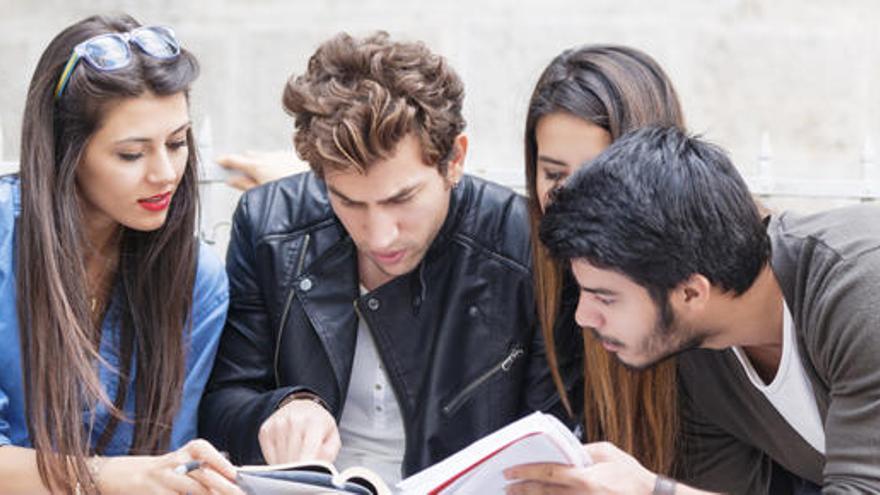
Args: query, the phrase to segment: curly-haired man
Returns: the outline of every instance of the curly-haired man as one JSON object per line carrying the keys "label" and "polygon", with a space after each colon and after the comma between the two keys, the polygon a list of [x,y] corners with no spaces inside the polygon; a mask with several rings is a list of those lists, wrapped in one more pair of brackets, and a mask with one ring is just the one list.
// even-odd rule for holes
{"label": "curly-haired man", "polygon": [[202,402],[202,432],[239,462],[283,462],[314,458],[336,460],[340,468],[359,463],[374,468],[390,483],[440,460],[482,436],[534,409],[559,409],[535,316],[531,285],[527,210],[523,199],[511,191],[462,173],[468,143],[462,114],[463,84],[445,60],[419,43],[397,43],[381,32],[359,40],[342,33],[321,45],[309,61],[307,72],[288,81],[283,104],[295,120],[295,148],[313,170],[248,191],[236,211],[227,262],[231,288],[230,314],[209,389]]}

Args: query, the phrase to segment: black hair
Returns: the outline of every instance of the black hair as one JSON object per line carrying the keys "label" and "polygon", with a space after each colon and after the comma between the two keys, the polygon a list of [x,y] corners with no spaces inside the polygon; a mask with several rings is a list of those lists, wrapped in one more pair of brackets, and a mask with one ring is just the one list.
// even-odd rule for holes
{"label": "black hair", "polygon": [[554,196],[540,225],[540,238],[554,257],[561,260],[582,259],[597,267],[617,271],[645,287],[657,301],[665,301],[667,292],[694,274],[700,274],[722,289],[740,295],[750,287],[770,256],[770,242],[758,210],[743,180],[724,151],[719,147],[674,127],[645,127],[624,135],[588,165],[581,167]]}

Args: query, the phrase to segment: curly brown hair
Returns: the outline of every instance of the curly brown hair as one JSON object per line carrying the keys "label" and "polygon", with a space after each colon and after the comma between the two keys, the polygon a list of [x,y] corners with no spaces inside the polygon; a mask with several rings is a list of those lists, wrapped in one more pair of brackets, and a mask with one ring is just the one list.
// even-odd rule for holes
{"label": "curly brown hair", "polygon": [[372,164],[390,157],[398,144],[407,134],[414,133],[420,142],[424,162],[438,167],[439,172],[445,175],[447,164],[454,154],[454,140],[466,127],[462,112],[464,89],[461,80],[444,58],[433,53],[421,42],[393,42],[385,32],[378,32],[362,39],[356,39],[342,32],[321,45],[310,59],[306,73],[289,79],[283,94],[283,106],[295,119],[294,144],[298,154],[322,178],[326,167],[344,171],[352,168],[363,174]]}

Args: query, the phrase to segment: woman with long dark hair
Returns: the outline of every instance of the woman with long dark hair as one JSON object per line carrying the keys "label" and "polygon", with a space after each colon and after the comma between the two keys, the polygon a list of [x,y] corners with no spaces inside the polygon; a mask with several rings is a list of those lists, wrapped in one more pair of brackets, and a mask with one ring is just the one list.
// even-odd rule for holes
{"label": "woman with long dark hair", "polygon": [[181,47],[170,28],[140,25],[129,16],[91,17],[66,28],[52,40],[40,58],[29,87],[22,132],[20,174],[0,178],[0,445],[0,492],[11,493],[236,493],[233,468],[209,443],[195,439],[198,402],[211,369],[228,304],[227,283],[223,265],[194,239],[198,201],[196,156],[188,108],[188,91],[199,70],[195,58]]}
{"label": "woman with long dark hair", "polygon": [[[553,191],[568,177],[626,132],[645,125],[685,126],[677,95],[668,77],[650,56],[631,47],[595,45],[566,50],[555,58],[541,74],[530,100],[525,128],[525,172],[530,211],[536,300],[553,376],[566,407],[578,417],[582,415],[586,442],[609,441],[633,455],[653,471],[667,474],[673,469],[678,413],[675,360],[670,360],[650,370],[634,372],[620,364],[592,334],[583,335],[574,318],[579,292],[568,269],[550,257],[537,235],[539,223]],[[577,375],[583,372],[583,389],[573,390],[572,380],[563,380],[563,376]],[[581,371],[560,373],[560,367],[568,370],[579,367]],[[571,396],[581,399],[572,404]]]}

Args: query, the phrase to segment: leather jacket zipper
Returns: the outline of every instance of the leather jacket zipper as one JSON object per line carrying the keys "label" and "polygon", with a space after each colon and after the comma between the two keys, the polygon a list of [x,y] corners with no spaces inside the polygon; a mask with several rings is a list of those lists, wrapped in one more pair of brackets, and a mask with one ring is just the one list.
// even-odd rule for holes
{"label": "leather jacket zipper", "polygon": [[[273,363],[276,387],[281,388],[278,368],[280,357],[280,350],[283,331],[296,290],[295,288],[290,289],[280,321],[276,339],[275,353]],[[302,273],[304,263],[306,254],[311,238],[310,234],[306,234],[303,243],[300,253],[295,274],[295,277],[299,277]]]}
{"label": "leather jacket zipper", "polygon": [[471,396],[481,385],[500,372],[506,372],[510,370],[516,360],[525,354],[524,348],[516,345],[504,359],[489,370],[484,373],[468,385],[458,394],[443,407],[443,413],[448,416],[454,414]]}
{"label": "leather jacket zipper", "polygon": [[296,278],[300,276],[304,267],[304,263],[307,252],[310,243],[311,235],[307,233],[304,238],[303,245],[301,249],[299,257],[295,274]]}

